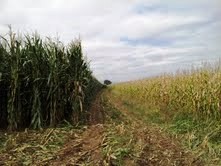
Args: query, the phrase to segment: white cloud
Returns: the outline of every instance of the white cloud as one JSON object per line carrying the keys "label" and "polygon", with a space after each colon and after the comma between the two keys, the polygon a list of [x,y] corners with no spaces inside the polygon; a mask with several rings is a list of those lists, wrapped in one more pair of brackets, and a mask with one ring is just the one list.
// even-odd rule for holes
{"label": "white cloud", "polygon": [[93,69],[95,76],[102,80],[108,78],[114,81],[121,81],[134,79],[160,73],[166,71],[172,71],[189,63],[197,63],[202,60],[219,59],[221,50],[219,44],[221,41],[221,36],[219,32],[221,28],[220,9],[220,4],[219,0],[194,0],[196,1],[188,0],[184,1],[170,0],[166,1],[160,0],[121,0],[117,1],[101,0],[66,0],[41,0],[37,1],[33,0],[0,0],[0,6],[1,10],[0,17],[0,34],[6,34],[6,24],[11,24],[14,29],[22,31],[31,31],[36,30],[44,36],[54,36],[59,35],[61,40],[67,42],[81,35],[84,52],[90,61],[91,68]]}

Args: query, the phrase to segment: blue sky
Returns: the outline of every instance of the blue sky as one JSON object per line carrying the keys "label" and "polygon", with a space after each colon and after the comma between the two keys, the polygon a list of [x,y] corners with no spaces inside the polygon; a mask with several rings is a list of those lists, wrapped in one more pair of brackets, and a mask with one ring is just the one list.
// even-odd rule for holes
{"label": "blue sky", "polygon": [[211,62],[218,61],[221,56],[221,35],[220,31],[221,27],[221,4],[220,0],[187,0],[183,1],[175,0],[120,0],[116,1],[108,0],[30,0],[0,0],[0,35],[6,35],[8,30],[7,25],[11,24],[14,30],[18,30],[21,32],[32,32],[36,30],[43,36],[48,36],[55,37],[59,35],[60,40],[67,43],[80,35],[81,36],[84,52],[96,77],[100,80],[109,79],[114,82],[118,82],[139,79],[161,74],[165,72],[174,72],[179,69],[185,69],[193,66],[198,66],[203,62],[207,61]]}

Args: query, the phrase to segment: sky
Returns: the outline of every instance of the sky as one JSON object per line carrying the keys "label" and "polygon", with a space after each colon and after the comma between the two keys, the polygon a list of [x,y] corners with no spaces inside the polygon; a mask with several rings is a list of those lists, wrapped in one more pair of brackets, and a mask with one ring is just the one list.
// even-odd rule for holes
{"label": "sky", "polygon": [[166,72],[174,72],[178,70],[187,69],[193,66],[199,66],[204,62],[213,62],[218,61],[221,57],[221,0],[184,0],[186,1],[175,0],[73,0],[0,0],[0,35],[6,35],[8,31],[8,25],[12,26],[13,30],[26,33],[36,31],[43,36],[58,37],[62,42],[67,43],[76,38],[80,37],[82,41],[83,51],[95,77],[101,81],[108,79],[114,82],[120,82],[141,79],[162,74]]}

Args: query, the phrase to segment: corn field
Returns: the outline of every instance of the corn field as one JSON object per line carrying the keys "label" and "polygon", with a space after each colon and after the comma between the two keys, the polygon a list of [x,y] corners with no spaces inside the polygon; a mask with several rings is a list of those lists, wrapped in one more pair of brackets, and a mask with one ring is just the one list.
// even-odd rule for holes
{"label": "corn field", "polygon": [[139,81],[124,83],[118,85],[114,87],[116,93],[118,93],[124,98],[134,102],[138,104],[144,105],[145,103],[146,108],[159,110],[169,114],[170,113],[179,112],[179,111],[188,113],[196,115],[193,117],[197,118],[210,119],[208,118],[220,119],[221,113],[221,72],[220,63],[213,65],[209,64],[205,64],[202,68],[195,69],[178,72],[177,74],[167,74],[157,77]]}
{"label": "corn field", "polygon": [[77,123],[86,121],[88,103],[91,97],[94,96],[95,91],[101,84],[93,77],[88,64],[84,59],[82,53],[81,40],[72,41],[68,46],[64,46],[61,42],[47,38],[44,40],[36,33],[32,35],[19,35],[14,33],[10,30],[8,36],[1,37],[0,42],[0,122],[0,128],[7,128],[11,130],[16,130],[21,128],[28,127],[35,129],[41,128],[47,126],[54,126],[58,123],[64,120]]}

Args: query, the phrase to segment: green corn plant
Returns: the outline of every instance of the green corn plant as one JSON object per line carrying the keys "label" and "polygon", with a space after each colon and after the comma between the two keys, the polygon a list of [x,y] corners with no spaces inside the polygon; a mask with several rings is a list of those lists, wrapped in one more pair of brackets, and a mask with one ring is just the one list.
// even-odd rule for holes
{"label": "green corn plant", "polygon": [[93,92],[96,92],[103,87],[93,76],[88,64],[84,58],[80,40],[72,41],[68,46],[64,46],[59,40],[55,41],[49,38],[43,40],[37,33],[23,36],[17,35],[10,30],[9,37],[1,37],[0,44],[0,109],[0,118],[2,121],[0,128],[8,127],[11,130],[15,130],[20,128],[29,127],[34,129],[38,129],[47,126],[53,127],[64,120],[67,120],[74,123],[85,123],[87,119],[89,104],[94,96]]}

